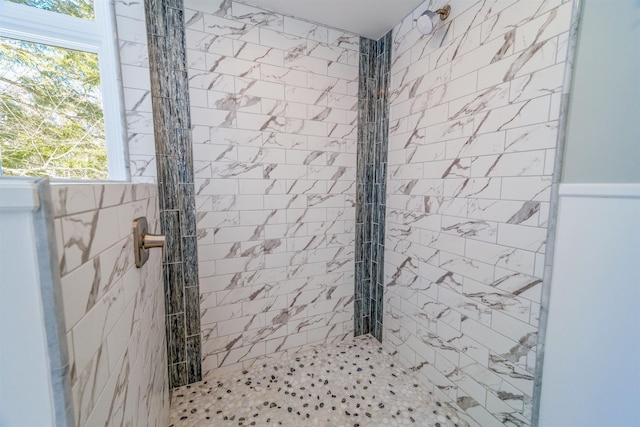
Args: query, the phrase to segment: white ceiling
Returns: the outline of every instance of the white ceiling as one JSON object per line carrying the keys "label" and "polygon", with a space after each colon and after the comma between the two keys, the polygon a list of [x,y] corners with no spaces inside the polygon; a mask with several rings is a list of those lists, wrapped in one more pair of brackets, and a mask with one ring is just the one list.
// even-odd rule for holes
{"label": "white ceiling", "polygon": [[243,3],[287,15],[322,24],[331,27],[354,33],[374,40],[378,40],[425,0],[239,0]]}

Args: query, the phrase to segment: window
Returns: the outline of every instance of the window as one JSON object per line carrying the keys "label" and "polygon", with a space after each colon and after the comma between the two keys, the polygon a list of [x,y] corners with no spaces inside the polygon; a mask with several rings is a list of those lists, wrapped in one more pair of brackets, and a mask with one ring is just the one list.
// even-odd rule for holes
{"label": "window", "polygon": [[94,20],[95,19],[94,4],[94,0],[6,0],[9,2],[34,7],[39,9],[51,11],[75,17]]}
{"label": "window", "polygon": [[0,173],[6,175],[46,176],[54,178],[127,180],[128,176],[125,160],[126,153],[119,82],[116,43],[114,37],[112,12],[109,0],[0,0]]}

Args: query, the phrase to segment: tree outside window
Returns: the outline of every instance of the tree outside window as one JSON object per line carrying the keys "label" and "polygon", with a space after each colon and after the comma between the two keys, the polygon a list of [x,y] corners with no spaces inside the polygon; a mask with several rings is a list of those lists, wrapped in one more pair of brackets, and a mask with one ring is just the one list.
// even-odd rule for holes
{"label": "tree outside window", "polygon": [[[93,52],[69,48],[62,42],[60,46],[11,37],[0,37],[0,173],[4,175],[21,176],[43,176],[53,178],[92,179],[109,179],[105,125],[98,47]],[[94,20],[94,6],[91,0],[10,0],[10,2],[48,11],[47,15],[69,15],[71,19]]]}
{"label": "tree outside window", "polygon": [[0,142],[3,174],[17,176],[43,176],[61,178],[107,179],[107,165],[103,115],[100,88],[100,76],[96,54],[71,50],[11,39],[0,38]]}

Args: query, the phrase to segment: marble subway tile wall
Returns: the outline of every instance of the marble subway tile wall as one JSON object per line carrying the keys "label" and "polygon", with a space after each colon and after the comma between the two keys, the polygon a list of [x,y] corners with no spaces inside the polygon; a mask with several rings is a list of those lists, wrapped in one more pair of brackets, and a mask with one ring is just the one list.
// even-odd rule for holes
{"label": "marble subway tile wall", "polygon": [[148,183],[155,182],[157,177],[151,95],[151,89],[144,3],[140,2],[134,2],[123,0],[114,0],[123,92],[126,129],[131,181]]}
{"label": "marble subway tile wall", "polygon": [[487,0],[474,3],[451,0],[452,16],[427,37],[416,31],[414,19],[428,7],[433,10],[444,5],[442,1],[426,2],[394,28],[390,94],[390,117],[385,254],[384,345],[431,385],[437,397],[454,401],[465,411],[472,426],[530,425],[536,356],[536,349],[550,194],[570,23],[573,3],[560,0],[521,1]]}
{"label": "marble subway tile wall", "polygon": [[377,41],[365,38],[360,38],[360,48],[358,110],[357,192],[356,215],[354,332],[356,336],[371,333],[378,341],[382,341],[383,300],[384,288],[384,255],[386,176],[389,120],[388,91],[392,42],[392,35],[391,31]]}
{"label": "marble subway tile wall", "polygon": [[353,334],[354,244],[358,71],[359,37],[234,2],[185,0],[185,20],[194,159],[199,262],[203,373],[218,369],[231,370],[249,366],[258,359],[300,349],[306,345],[339,341]]}
{"label": "marble subway tile wall", "polygon": [[163,264],[169,373],[169,386],[176,387],[201,380],[201,352],[198,271],[192,144],[183,13],[183,5],[181,0],[169,2],[148,0],[144,2],[149,48],[151,79],[151,95],[158,176],[160,219],[161,229],[166,238]]}
{"label": "marble subway tile wall", "polygon": [[52,183],[51,188],[57,251],[59,257],[66,337],[69,350],[70,373],[75,421],[76,426],[117,425],[168,425],[169,403],[165,334],[164,297],[161,273],[161,250],[151,251],[149,261],[140,269],[135,268],[132,232],[132,220],[140,216],[147,216],[152,232],[158,230],[157,188],[150,184],[74,184]]}

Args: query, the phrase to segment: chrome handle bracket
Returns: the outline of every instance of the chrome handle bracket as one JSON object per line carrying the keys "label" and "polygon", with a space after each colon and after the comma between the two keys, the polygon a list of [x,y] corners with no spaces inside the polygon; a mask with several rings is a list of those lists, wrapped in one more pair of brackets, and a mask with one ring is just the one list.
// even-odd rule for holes
{"label": "chrome handle bracket", "polygon": [[149,249],[157,247],[163,248],[165,241],[165,235],[154,235],[148,233],[148,224],[145,217],[139,217],[133,221],[133,232],[135,263],[136,267],[140,268],[145,264],[149,257]]}

